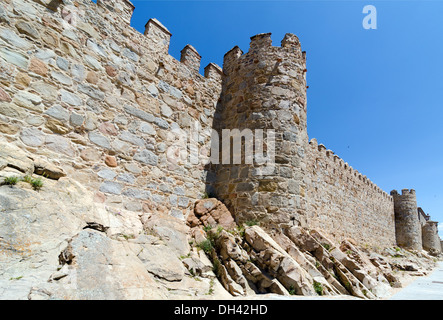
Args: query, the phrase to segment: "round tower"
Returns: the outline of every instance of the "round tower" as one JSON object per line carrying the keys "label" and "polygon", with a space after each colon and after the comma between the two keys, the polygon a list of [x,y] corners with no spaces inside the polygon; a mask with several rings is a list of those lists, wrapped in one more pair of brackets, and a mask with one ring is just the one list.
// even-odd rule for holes
{"label": "round tower", "polygon": [[394,202],[395,221],[396,239],[397,245],[406,248],[417,250],[422,250],[422,240],[421,227],[418,216],[418,211],[415,190],[403,189],[401,195],[395,190],[391,191],[391,195],[393,196]]}
{"label": "round tower", "polygon": [[219,134],[222,152],[217,170],[217,181],[215,185],[215,191],[218,197],[224,201],[239,222],[251,220],[262,221],[274,225],[303,223],[303,198],[300,197],[303,183],[301,175],[301,165],[307,143],[306,102],[306,58],[297,37],[292,34],[286,34],[279,47],[272,46],[271,33],[254,35],[251,39],[249,51],[245,54],[236,46],[225,54],[223,68],[224,76],[216,130]]}
{"label": "round tower", "polygon": [[427,220],[423,227],[422,228],[422,235],[423,249],[427,250],[428,251],[438,253],[436,252],[441,252],[442,248],[441,247],[440,239],[438,233],[438,223],[439,222]]}

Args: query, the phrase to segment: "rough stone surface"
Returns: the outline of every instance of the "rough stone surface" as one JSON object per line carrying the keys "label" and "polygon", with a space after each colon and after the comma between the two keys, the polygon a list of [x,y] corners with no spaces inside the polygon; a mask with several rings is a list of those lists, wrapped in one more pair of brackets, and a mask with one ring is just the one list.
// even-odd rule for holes
{"label": "rough stone surface", "polygon": [[[0,261],[0,296],[21,299],[148,299],[153,298],[252,295],[256,293],[350,295],[370,299],[383,294],[385,281],[398,285],[397,272],[427,273],[429,256],[418,243],[438,257],[436,228],[407,218],[417,214],[417,204],[411,201],[407,208],[393,195],[389,195],[322,145],[307,137],[306,57],[295,34],[286,34],[280,46],[273,46],[269,33],[252,36],[249,52],[244,53],[236,46],[225,55],[223,69],[212,63],[205,67],[204,75],[199,74],[201,57],[191,45],[184,47],[178,60],[168,54],[171,33],[157,19],[150,19],[143,34],[129,26],[134,6],[127,0],[76,1],[75,6],[80,14],[74,18],[68,12],[69,2],[43,0],[5,0],[0,6],[0,178],[29,175],[32,179],[41,178],[44,184],[38,192],[27,181],[19,181],[16,186],[0,185],[0,242],[6,258]],[[262,157],[240,159],[240,163],[207,163],[214,147],[226,152],[230,147],[221,145],[223,129],[262,129],[265,134]],[[384,251],[369,259],[380,272],[369,268],[362,246],[392,249],[397,244],[410,248],[412,242],[417,260],[402,248],[400,261],[390,263],[395,257]],[[157,259],[159,249],[167,255],[170,266]],[[200,250],[205,239],[218,250]],[[270,129],[275,131],[275,155],[270,140]],[[342,245],[353,254],[343,257]],[[336,248],[330,252],[323,246],[324,242]],[[406,234],[406,243],[398,240],[400,234]],[[30,253],[21,245],[32,243]],[[218,199],[201,199],[205,193]],[[267,155],[271,162],[259,162]],[[192,272],[202,275],[194,279]]]}

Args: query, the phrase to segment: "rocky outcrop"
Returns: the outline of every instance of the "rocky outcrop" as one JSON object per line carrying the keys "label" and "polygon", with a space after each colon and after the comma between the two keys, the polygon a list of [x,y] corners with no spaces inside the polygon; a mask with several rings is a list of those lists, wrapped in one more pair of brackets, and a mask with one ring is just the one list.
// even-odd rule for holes
{"label": "rocky outcrop", "polygon": [[[247,296],[253,294],[273,293],[283,295],[298,295],[311,296],[322,295],[337,296],[350,295],[363,299],[383,299],[391,294],[391,287],[401,287],[401,281],[397,275],[399,269],[407,270],[413,256],[421,262],[420,270],[431,270],[433,263],[432,259],[423,252],[420,259],[413,253],[398,248],[392,249],[397,255],[401,253],[404,258],[401,262],[393,260],[389,250],[379,254],[357,246],[350,238],[339,244],[333,242],[320,232],[295,226],[282,230],[268,230],[252,223],[237,225],[234,218],[229,219],[225,217],[223,221],[229,220],[228,228],[217,220],[212,218],[211,213],[214,208],[225,208],[217,199],[205,199],[197,202],[193,213],[187,221],[192,228],[196,246],[206,253],[212,262],[214,272],[226,290],[234,296]],[[224,215],[230,212],[223,211]]]}
{"label": "rocky outcrop", "polygon": [[[189,228],[179,219],[169,216],[159,216],[114,208],[94,201],[94,194],[69,177],[63,176],[54,164],[39,160],[33,160],[32,156],[7,144],[1,144],[0,149],[0,182],[9,177],[18,177],[16,185],[0,185],[0,298],[5,299],[186,299],[197,297],[220,298],[230,296],[217,281],[207,258],[192,250],[188,243]],[[26,174],[32,179],[40,176],[43,184],[40,190],[34,190],[28,182],[23,180]],[[194,278],[197,273],[203,278]],[[42,172],[49,173],[38,176]]]}

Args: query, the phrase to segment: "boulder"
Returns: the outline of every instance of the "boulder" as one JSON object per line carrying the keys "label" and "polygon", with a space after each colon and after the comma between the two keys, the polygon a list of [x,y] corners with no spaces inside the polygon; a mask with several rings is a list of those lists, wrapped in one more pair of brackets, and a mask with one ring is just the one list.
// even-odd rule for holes
{"label": "boulder", "polygon": [[235,228],[236,224],[232,215],[223,203],[213,197],[208,199],[202,199],[195,202],[194,212],[190,214],[187,221],[190,226],[196,226],[200,225],[209,226],[220,226],[226,229],[230,229]]}

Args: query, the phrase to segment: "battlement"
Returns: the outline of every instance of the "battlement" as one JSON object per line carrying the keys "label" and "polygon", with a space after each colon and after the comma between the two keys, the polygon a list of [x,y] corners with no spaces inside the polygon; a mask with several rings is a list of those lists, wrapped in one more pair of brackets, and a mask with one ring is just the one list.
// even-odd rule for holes
{"label": "battlement", "polygon": [[201,57],[200,55],[194,47],[188,44],[181,51],[181,57],[180,62],[184,63],[186,65],[191,69],[198,72],[199,68],[200,70],[200,65]]}
{"label": "battlement", "polygon": [[414,195],[414,197],[416,193],[414,189],[402,189],[401,191],[401,195],[399,194],[397,190],[392,190],[390,193],[391,196],[405,196]]}
{"label": "battlement", "polygon": [[[276,64],[294,62],[296,66],[292,66],[291,71],[288,75],[294,77],[298,76],[303,77],[306,71],[305,65],[306,61],[306,53],[301,51],[301,45],[297,36],[291,33],[287,33],[281,41],[281,46],[272,46],[271,33],[262,33],[252,36],[250,39],[250,44],[248,52],[245,53],[237,46],[228,51],[224,56],[223,69],[228,75],[231,68],[240,63],[247,65],[256,65],[260,68],[264,67],[259,63],[265,60],[271,60],[273,63],[272,67],[276,67]],[[282,73],[281,69],[276,73]]]}
{"label": "battlement", "polygon": [[221,81],[223,74],[223,70],[217,65],[213,63],[209,63],[204,69],[204,76],[207,78],[214,79],[217,81]]}
{"label": "battlement", "polygon": [[172,35],[168,29],[156,19],[152,18],[146,23],[145,28],[144,35],[151,38],[152,40],[158,44],[160,48],[164,50],[166,54],[168,52],[170,43],[170,39]]}
{"label": "battlement", "polygon": [[347,181],[355,183],[363,186],[363,185],[376,192],[386,199],[393,201],[392,196],[387,193],[365,176],[351,166],[337,155],[331,150],[326,148],[323,144],[318,144],[317,139],[313,138],[309,141],[310,149],[317,161],[323,161],[329,171],[332,170],[331,175],[340,176],[345,177]]}
{"label": "battlement", "polygon": [[[142,34],[130,26],[135,7],[129,0],[97,0],[97,5],[91,1],[85,0],[77,3],[77,10],[89,14],[94,14],[101,16],[105,19],[114,21],[113,25],[116,29],[127,37],[129,43],[135,43],[136,45],[132,45],[131,51],[135,47],[140,47],[158,55],[164,55],[169,56],[169,47],[172,34],[161,22],[154,18],[149,19]],[[199,73],[201,57],[192,45],[187,45],[181,52],[180,62],[185,66],[193,73]],[[88,27],[86,31],[92,33],[97,40],[108,38],[108,35],[100,35],[102,31],[97,24],[92,30]],[[209,73],[204,77],[208,78],[210,74],[212,79],[222,80],[213,73]],[[210,62],[207,67],[212,69],[215,64]],[[82,29],[84,24],[81,20],[78,25]],[[77,18],[83,20],[83,14]],[[92,17],[93,21],[98,18]],[[49,3],[46,7],[52,6]],[[212,63],[213,66],[209,67]]]}

